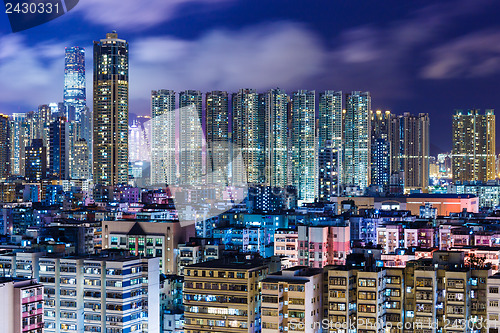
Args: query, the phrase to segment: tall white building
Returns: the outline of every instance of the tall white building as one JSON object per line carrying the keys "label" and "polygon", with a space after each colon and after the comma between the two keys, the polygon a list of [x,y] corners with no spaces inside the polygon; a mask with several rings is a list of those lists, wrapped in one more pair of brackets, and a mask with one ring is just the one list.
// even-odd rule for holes
{"label": "tall white building", "polygon": [[85,180],[90,179],[90,170],[88,162],[90,158],[89,149],[89,145],[85,139],[79,139],[73,144],[71,164],[71,179],[83,179]]}
{"label": "tall white building", "polygon": [[269,186],[278,187],[285,187],[288,183],[288,176],[287,172],[288,162],[288,108],[289,96],[282,90],[278,88],[269,90],[266,96],[265,108],[266,134],[266,155],[265,160],[266,182]]}
{"label": "tall white building", "polygon": [[229,102],[228,93],[224,91],[213,91],[206,93],[206,101],[205,105],[206,109],[206,122],[207,154],[206,158],[207,178],[207,183],[216,185],[224,186],[229,184],[230,168],[229,117]]}
{"label": "tall white building", "polygon": [[129,128],[129,162],[146,161],[150,161],[150,148],[148,144],[147,135],[145,130],[139,122],[135,121]]}
{"label": "tall white building", "polygon": [[45,257],[40,259],[40,282],[44,287],[44,315],[45,327],[44,332],[108,332],[112,333],[125,332],[159,332],[160,328],[159,289],[159,258],[151,258],[111,256],[107,257],[73,257],[69,258]]}
{"label": "tall white building", "polygon": [[371,96],[369,92],[363,92],[355,91],[346,95],[346,110],[344,118],[344,165],[343,169],[344,175],[344,184],[358,186],[363,190],[368,186],[371,178],[370,175],[371,145],[370,137],[371,133],[370,125]]}
{"label": "tall white building", "polygon": [[332,146],[340,150],[342,146],[343,130],[343,126],[342,118],[343,114],[342,91],[336,91],[328,90],[323,92],[319,93],[319,123],[318,128],[319,142],[319,146],[325,146],[328,140],[331,141]]}
{"label": "tall white building", "polygon": [[0,278],[0,296],[2,300],[0,304],[0,321],[2,325],[1,331],[5,333],[41,333],[44,327],[43,320],[43,286],[37,283],[35,279],[22,279]]}
{"label": "tall white building", "polygon": [[[232,151],[233,155],[232,162],[233,183],[245,181],[249,183],[263,183],[265,178],[265,172],[264,168],[265,162],[264,148],[265,142],[265,123],[263,102],[261,103],[262,96],[252,89],[241,89],[239,92],[232,95],[233,116],[232,133]],[[242,159],[235,158],[238,153],[241,153]],[[242,161],[242,163],[237,162]]]}
{"label": "tall white building", "polygon": [[318,196],[320,200],[328,201],[331,196],[337,194],[337,186],[342,180],[342,168],[343,129],[343,96],[342,91],[335,91],[330,90],[319,93],[318,146]]}
{"label": "tall white building", "polygon": [[292,183],[297,189],[298,200],[313,202],[317,195],[318,186],[317,177],[317,152],[315,130],[316,130],[315,99],[315,91],[300,90],[293,93],[291,117],[292,124],[291,129],[291,150],[292,154],[291,159],[291,165]]}
{"label": "tall white building", "polygon": [[179,93],[179,116],[180,120],[179,129],[179,155],[180,183],[183,185],[202,185],[204,182],[204,175],[206,171],[203,161],[203,147],[205,140],[201,121],[202,117],[202,94],[200,91],[188,90]]}
{"label": "tall white building", "polygon": [[10,137],[11,147],[10,151],[11,153],[11,170],[12,174],[17,175],[21,175],[24,168],[24,157],[25,143],[23,139],[24,135],[24,125],[26,117],[26,114],[22,113],[15,113],[12,115],[12,119],[10,127],[10,131],[11,139]]}
{"label": "tall white building", "polygon": [[151,183],[153,186],[158,185],[164,186],[165,183],[170,184],[177,184],[177,168],[175,152],[176,132],[176,123],[175,92],[171,90],[160,90],[158,91],[152,91],[151,100],[151,106],[152,124],[151,129],[152,133],[151,152]]}

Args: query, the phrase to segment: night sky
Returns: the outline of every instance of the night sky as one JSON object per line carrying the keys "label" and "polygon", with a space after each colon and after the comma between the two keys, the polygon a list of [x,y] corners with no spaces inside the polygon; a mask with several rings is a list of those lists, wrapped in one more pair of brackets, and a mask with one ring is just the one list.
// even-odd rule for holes
{"label": "night sky", "polygon": [[462,1],[374,0],[196,0],[81,0],[76,8],[54,21],[19,33],[11,33],[6,13],[0,13],[0,112],[8,114],[35,110],[39,104],[62,101],[64,60],[64,47],[77,45],[87,48],[87,102],[91,106],[92,41],[104,38],[106,33],[114,30],[130,43],[130,113],[149,114],[150,91],[154,89],[171,89],[178,91],[187,89],[236,91],[240,88],[254,88],[261,91],[278,86],[290,92],[296,89],[324,90],[329,89],[345,91],[359,90],[372,92],[372,109],[389,109],[395,113],[412,112],[429,112],[431,117],[431,152],[435,154],[451,149],[451,117],[455,108],[495,108],[500,115],[500,1],[476,0]]}

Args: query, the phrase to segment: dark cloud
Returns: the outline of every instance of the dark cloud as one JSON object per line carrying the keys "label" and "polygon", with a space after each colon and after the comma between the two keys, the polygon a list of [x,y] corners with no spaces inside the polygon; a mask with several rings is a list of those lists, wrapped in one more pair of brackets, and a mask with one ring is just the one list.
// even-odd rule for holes
{"label": "dark cloud", "polygon": [[150,0],[146,1],[128,0],[85,0],[80,2],[78,6],[76,6],[74,11],[82,13],[89,22],[107,27],[111,29],[119,29],[129,31],[145,30],[146,29],[168,21],[176,16],[177,10],[180,6],[187,4],[209,5],[212,7],[220,3],[231,2],[234,0]]}
{"label": "dark cloud", "polygon": [[132,97],[137,98],[148,96],[151,89],[165,88],[179,90],[192,88],[206,91],[217,89],[233,91],[241,87],[249,87],[261,90],[274,86],[290,87],[291,83],[304,82],[316,76],[324,69],[327,52],[315,35],[301,24],[290,22],[263,24],[234,31],[224,30],[215,30],[194,41],[179,40],[168,36],[163,36],[141,39],[131,42],[131,79],[133,87]]}
{"label": "dark cloud", "polygon": [[[192,3],[213,5],[213,0],[154,0],[147,2],[116,0],[87,0],[75,7],[88,22],[110,28],[125,29],[118,35],[130,41],[130,92],[131,112],[144,113],[149,110],[150,91],[158,89],[198,89],[204,91],[216,89],[232,91],[245,87],[254,88],[261,91],[278,86],[288,90],[302,89],[369,90],[374,97],[374,107],[396,100],[415,100],[415,82],[454,77],[485,76],[500,72],[499,47],[499,31],[465,32],[450,39],[447,35],[462,18],[474,15],[491,5],[491,0],[466,1],[440,2],[409,13],[403,18],[382,24],[371,22],[344,30],[326,40],[308,24],[292,20],[263,23],[235,28],[213,28],[195,38],[187,39],[156,33],[153,27],[173,19],[181,6]],[[71,36],[54,41],[29,42],[20,35],[0,36],[0,100],[4,107],[1,111],[10,113],[4,105],[11,103],[33,108],[42,103],[60,101],[62,97],[63,79],[64,47],[72,45]],[[87,64],[88,100],[91,105],[92,60],[91,49],[87,47]],[[235,4],[233,0],[216,0],[216,4],[228,3]],[[88,34],[88,41],[101,37]]]}
{"label": "dark cloud", "polygon": [[429,51],[430,57],[430,63],[423,68],[421,74],[422,78],[432,79],[471,78],[478,77],[482,77],[494,75],[500,73],[500,31],[482,31],[457,38],[441,46],[439,46]]}
{"label": "dark cloud", "polygon": [[11,35],[0,36],[0,101],[2,102],[0,111],[6,113],[12,113],[4,104],[15,103],[34,108],[39,104],[58,101],[62,100],[64,63],[64,44],[59,42],[49,42],[45,41],[37,44],[31,45],[19,34],[9,34]]}

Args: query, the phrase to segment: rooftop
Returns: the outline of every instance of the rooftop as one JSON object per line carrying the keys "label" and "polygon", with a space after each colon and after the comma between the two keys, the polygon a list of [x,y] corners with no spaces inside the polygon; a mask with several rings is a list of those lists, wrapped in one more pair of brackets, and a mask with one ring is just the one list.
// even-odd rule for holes
{"label": "rooftop", "polygon": [[319,268],[311,268],[307,266],[296,266],[274,273],[268,276],[263,282],[276,282],[301,283],[306,283],[310,281],[308,278],[322,273],[324,271]]}
{"label": "rooftop", "polygon": [[234,256],[230,256],[208,261],[187,266],[187,269],[191,268],[220,269],[248,270],[266,266],[262,258],[258,257],[239,255]]}

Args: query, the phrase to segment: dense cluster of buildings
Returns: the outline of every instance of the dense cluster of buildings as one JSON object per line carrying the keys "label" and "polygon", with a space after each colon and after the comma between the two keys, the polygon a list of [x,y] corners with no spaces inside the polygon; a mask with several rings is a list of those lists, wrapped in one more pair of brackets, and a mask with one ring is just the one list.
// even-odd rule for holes
{"label": "dense cluster of buildings", "polygon": [[0,248],[0,277],[6,285],[0,292],[15,295],[17,286],[37,289],[24,306],[17,307],[18,296],[7,296],[11,306],[30,328],[50,332],[99,332],[104,327],[110,332],[207,332],[215,330],[222,332],[278,332],[283,330],[313,332],[343,332],[344,326],[357,327],[358,331],[378,331],[377,325],[394,327],[395,332],[409,332],[416,327],[436,333],[450,321],[458,326],[454,331],[463,331],[463,324],[494,323],[497,314],[500,258],[500,216],[496,210],[480,211],[477,196],[417,194],[404,197],[337,197],[338,202],[297,205],[296,199],[278,201],[271,209],[255,205],[249,195],[241,204],[230,206],[221,214],[205,219],[197,205],[186,207],[173,205],[174,195],[165,190],[155,191],[143,193],[132,202],[114,194],[106,201],[65,209],[64,203],[22,205],[18,203],[4,204],[2,211],[6,232]]}
{"label": "dense cluster of buildings", "polygon": [[64,102],[39,105],[38,110],[0,117],[0,154],[2,179],[10,179],[14,176],[23,177],[26,182],[39,183],[45,180],[91,180],[90,188],[129,184],[139,186],[207,186],[211,187],[244,186],[249,183],[281,188],[294,186],[299,202],[330,201],[333,196],[369,194],[386,195],[429,190],[430,183],[436,185],[441,178],[462,184],[472,182],[483,184],[496,179],[495,118],[493,110],[487,110],[483,116],[479,110],[457,111],[453,118],[453,148],[447,163],[445,154],[437,159],[429,155],[429,114],[414,115],[407,113],[398,116],[388,111],[372,110],[370,92],[315,91],[303,90],[288,93],[278,88],[263,93],[249,88],[231,94],[225,91],[202,92],[193,90],[177,92],[162,89],[151,92],[151,114],[145,117],[129,116],[128,103],[128,43],[113,32],[94,44],[93,103],[92,111],[87,107],[85,80],[85,50],[79,47],[66,48]]}
{"label": "dense cluster of buildings", "polygon": [[85,80],[85,50],[79,47],[66,48],[64,102],[40,105],[36,111],[0,117],[0,295],[2,301],[0,316],[5,332],[207,333],[212,332],[278,332],[395,333],[496,332],[500,311],[500,185],[496,179],[494,111],[457,111],[453,118],[453,152],[430,157],[429,115],[372,110],[370,93],[298,90],[290,94],[278,88],[263,92],[243,88],[236,93],[159,90],[151,92],[151,116],[129,116],[129,76],[128,43],[114,32],[94,43],[93,110],[87,108]]}

